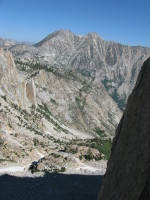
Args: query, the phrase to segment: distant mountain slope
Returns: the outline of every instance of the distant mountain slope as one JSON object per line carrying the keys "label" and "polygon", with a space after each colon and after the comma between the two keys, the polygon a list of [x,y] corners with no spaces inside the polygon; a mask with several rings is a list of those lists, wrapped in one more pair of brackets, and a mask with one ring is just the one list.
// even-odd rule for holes
{"label": "distant mountain slope", "polygon": [[9,47],[17,44],[20,43],[13,40],[11,40],[0,38],[0,47]]}
{"label": "distant mountain slope", "polygon": [[132,90],[135,84],[136,79],[139,71],[142,64],[150,55],[150,48],[137,46],[138,47],[133,47],[122,45],[118,43],[106,41],[102,40],[96,33],[91,33],[84,36],[79,36],[74,34],[69,31],[65,30],[61,30],[53,33],[49,35],[44,39],[40,42],[33,46],[21,45],[17,45],[14,47],[10,48],[16,60],[17,59],[23,59],[24,62],[32,61],[33,63],[38,62],[43,65],[48,65],[61,68],[74,69],[78,71],[82,75],[88,77],[96,77],[100,78],[103,84],[110,95],[117,103],[121,109],[124,109],[127,98]]}

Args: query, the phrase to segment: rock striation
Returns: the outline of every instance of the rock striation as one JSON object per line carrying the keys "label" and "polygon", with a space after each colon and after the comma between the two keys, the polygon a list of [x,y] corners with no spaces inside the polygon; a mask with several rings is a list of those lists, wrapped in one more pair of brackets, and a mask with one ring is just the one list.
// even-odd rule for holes
{"label": "rock striation", "polygon": [[107,171],[100,191],[98,199],[101,200],[143,200],[150,199],[150,186],[149,182],[150,166],[150,106],[150,90],[149,92],[150,84],[150,57],[143,65],[138,77],[135,88],[130,96],[129,96],[125,111],[117,129],[115,138],[114,138],[111,155],[108,165]]}

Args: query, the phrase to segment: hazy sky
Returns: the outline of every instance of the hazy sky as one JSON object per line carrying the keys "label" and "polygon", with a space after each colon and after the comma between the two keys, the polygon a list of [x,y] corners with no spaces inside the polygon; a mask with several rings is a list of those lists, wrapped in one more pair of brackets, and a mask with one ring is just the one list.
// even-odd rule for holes
{"label": "hazy sky", "polygon": [[86,34],[90,32],[97,32],[103,39],[108,40],[119,42],[124,44],[133,45],[137,45],[150,46],[150,0],[0,0],[0,37],[14,39],[20,41],[38,42],[45,37],[50,33],[55,31],[59,29],[67,29],[71,31],[76,34]]}

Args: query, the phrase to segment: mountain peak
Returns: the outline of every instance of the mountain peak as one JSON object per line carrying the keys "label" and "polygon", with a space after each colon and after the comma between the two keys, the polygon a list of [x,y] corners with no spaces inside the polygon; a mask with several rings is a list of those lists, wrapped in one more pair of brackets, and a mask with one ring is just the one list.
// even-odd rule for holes
{"label": "mountain peak", "polygon": [[99,38],[102,40],[104,40],[99,36],[100,35],[95,32],[90,32],[92,33],[88,33],[87,36],[91,37],[96,39]]}
{"label": "mountain peak", "polygon": [[66,29],[61,29],[55,32],[58,32],[60,34],[73,34],[74,35],[70,30]]}
{"label": "mountain peak", "polygon": [[[59,30],[58,30],[50,34],[42,40],[36,44],[34,45],[37,47],[41,46],[41,45],[49,40],[52,40],[50,39],[60,36],[58,37],[63,37],[67,38],[74,37],[79,38],[77,39],[85,37],[85,35],[78,35],[73,33],[69,30],[65,29],[61,29]],[[93,39],[97,39],[98,38],[102,40],[102,38],[95,32],[90,32],[92,33],[88,33],[87,36],[93,38]]]}
{"label": "mountain peak", "polygon": [[67,36],[65,37],[70,36],[74,36],[74,35],[71,31],[62,29],[58,30],[50,34],[42,40],[36,44],[34,45],[38,47],[39,46],[40,46],[45,42],[52,39],[53,38],[59,36]]}

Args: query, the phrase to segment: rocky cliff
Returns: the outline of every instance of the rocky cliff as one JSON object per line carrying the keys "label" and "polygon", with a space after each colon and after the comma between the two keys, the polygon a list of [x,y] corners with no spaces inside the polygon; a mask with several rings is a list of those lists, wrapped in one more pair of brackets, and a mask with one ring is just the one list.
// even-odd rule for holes
{"label": "rocky cliff", "polygon": [[28,81],[24,79],[24,77],[19,75],[19,74],[15,66],[15,64],[12,56],[10,52],[6,51],[5,53],[1,47],[0,49],[0,92],[1,98],[8,98],[15,104],[24,108],[30,107],[28,106],[32,104],[29,102],[29,98],[27,96],[27,91]]}
{"label": "rocky cliff", "polygon": [[117,129],[112,148],[111,157],[108,163],[108,167],[100,193],[98,199],[101,200],[143,200],[150,199],[150,187],[149,183],[150,161],[150,98],[150,94],[149,90],[150,84],[150,57],[143,65],[137,80],[136,85],[131,95],[130,95],[122,118]]}

